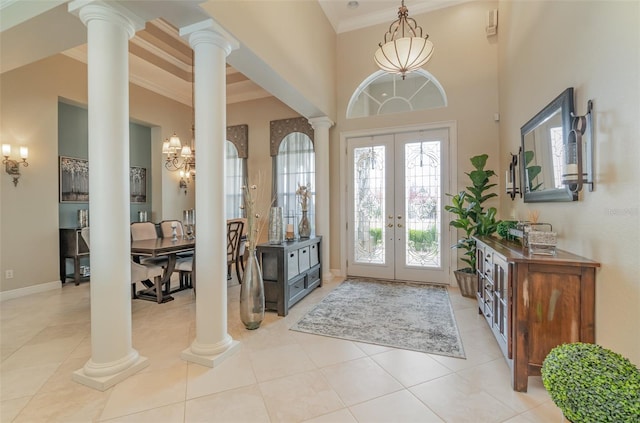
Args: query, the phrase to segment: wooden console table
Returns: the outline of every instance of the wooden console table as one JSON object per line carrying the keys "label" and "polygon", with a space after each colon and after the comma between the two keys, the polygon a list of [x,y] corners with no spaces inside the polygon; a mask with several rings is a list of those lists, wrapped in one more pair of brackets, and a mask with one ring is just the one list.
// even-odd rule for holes
{"label": "wooden console table", "polygon": [[480,313],[484,315],[511,369],[512,386],[515,391],[526,392],[529,375],[539,375],[543,361],[552,348],[560,344],[576,342],[595,343],[595,270],[601,264],[558,249],[555,256],[541,255],[531,255],[518,244],[487,237],[477,237],[476,264],[478,273],[477,298]]}
{"label": "wooden console table", "polygon": [[321,262],[321,237],[314,237],[309,239],[288,242],[286,241],[281,244],[261,244],[257,246],[257,257],[261,264],[265,293],[265,309],[277,310],[278,315],[283,316],[288,314],[289,308],[306,296],[314,289],[322,285]]}

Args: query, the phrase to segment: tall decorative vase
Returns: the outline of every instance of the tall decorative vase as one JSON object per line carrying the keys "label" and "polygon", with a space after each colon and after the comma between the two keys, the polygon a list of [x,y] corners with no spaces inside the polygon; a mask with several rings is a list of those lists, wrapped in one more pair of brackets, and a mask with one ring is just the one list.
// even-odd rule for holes
{"label": "tall decorative vase", "polygon": [[307,210],[303,210],[301,219],[298,225],[298,233],[300,238],[302,239],[309,238],[310,236],[311,230],[310,223],[307,216]]}
{"label": "tall decorative vase", "polygon": [[264,287],[261,270],[256,255],[255,249],[253,250],[248,250],[248,257],[241,286],[240,299],[240,314],[241,320],[247,329],[252,330],[259,328],[264,317],[265,306]]}
{"label": "tall decorative vase", "polygon": [[282,207],[271,207],[269,219],[268,237],[270,244],[282,244],[283,240],[283,211]]}

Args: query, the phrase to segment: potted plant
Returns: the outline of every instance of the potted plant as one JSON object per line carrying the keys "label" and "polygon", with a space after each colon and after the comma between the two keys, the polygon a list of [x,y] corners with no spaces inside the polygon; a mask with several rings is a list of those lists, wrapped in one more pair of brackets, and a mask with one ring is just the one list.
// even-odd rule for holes
{"label": "potted plant", "polygon": [[494,192],[487,192],[497,185],[491,182],[491,177],[496,175],[494,171],[484,169],[489,155],[484,154],[470,158],[474,170],[465,174],[469,177],[471,184],[457,194],[447,194],[451,199],[451,205],[445,206],[445,210],[458,216],[450,221],[449,225],[463,231],[465,236],[461,238],[451,247],[464,250],[461,260],[469,266],[454,271],[462,296],[475,298],[476,284],[476,244],[472,236],[488,236],[493,234],[497,227],[496,215],[497,211],[495,207],[484,208],[486,201],[498,195]]}
{"label": "potted plant", "polygon": [[626,358],[619,354],[595,344],[577,342],[558,346],[552,349],[544,360],[541,370],[542,381],[551,398],[564,414],[565,418],[574,423],[590,422],[611,423],[639,422],[640,410],[640,370]]}
{"label": "potted plant", "polygon": [[503,220],[498,223],[496,231],[499,236],[504,239],[512,241],[516,238],[510,233],[510,229],[516,229],[518,221],[508,220]]}

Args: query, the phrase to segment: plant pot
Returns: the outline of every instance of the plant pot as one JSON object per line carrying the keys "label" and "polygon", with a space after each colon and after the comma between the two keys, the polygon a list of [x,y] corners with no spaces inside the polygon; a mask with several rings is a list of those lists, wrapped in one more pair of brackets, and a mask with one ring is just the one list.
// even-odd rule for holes
{"label": "plant pot", "polygon": [[470,298],[475,298],[477,289],[477,275],[473,273],[462,270],[455,270],[454,273],[457,282],[462,296]]}

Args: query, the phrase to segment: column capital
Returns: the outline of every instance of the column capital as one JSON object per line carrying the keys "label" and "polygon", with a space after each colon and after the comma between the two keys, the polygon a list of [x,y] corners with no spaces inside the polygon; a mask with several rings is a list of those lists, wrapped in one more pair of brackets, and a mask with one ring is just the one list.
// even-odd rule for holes
{"label": "column capital", "polygon": [[78,16],[86,27],[91,20],[101,20],[120,25],[127,33],[130,40],[133,37],[136,31],[143,29],[145,25],[145,20],[127,8],[116,2],[106,2],[98,0],[74,0],[68,4],[68,12]]}
{"label": "column capital", "polygon": [[180,28],[179,32],[181,37],[188,39],[189,43],[192,48],[201,43],[207,43],[216,45],[224,51],[227,56],[234,50],[239,49],[239,42],[212,19],[208,19]]}
{"label": "column capital", "polygon": [[309,122],[312,126],[314,130],[316,130],[322,128],[329,128],[334,125],[334,122],[329,119],[329,118],[325,116],[320,116],[322,117],[309,118],[308,120]]}

